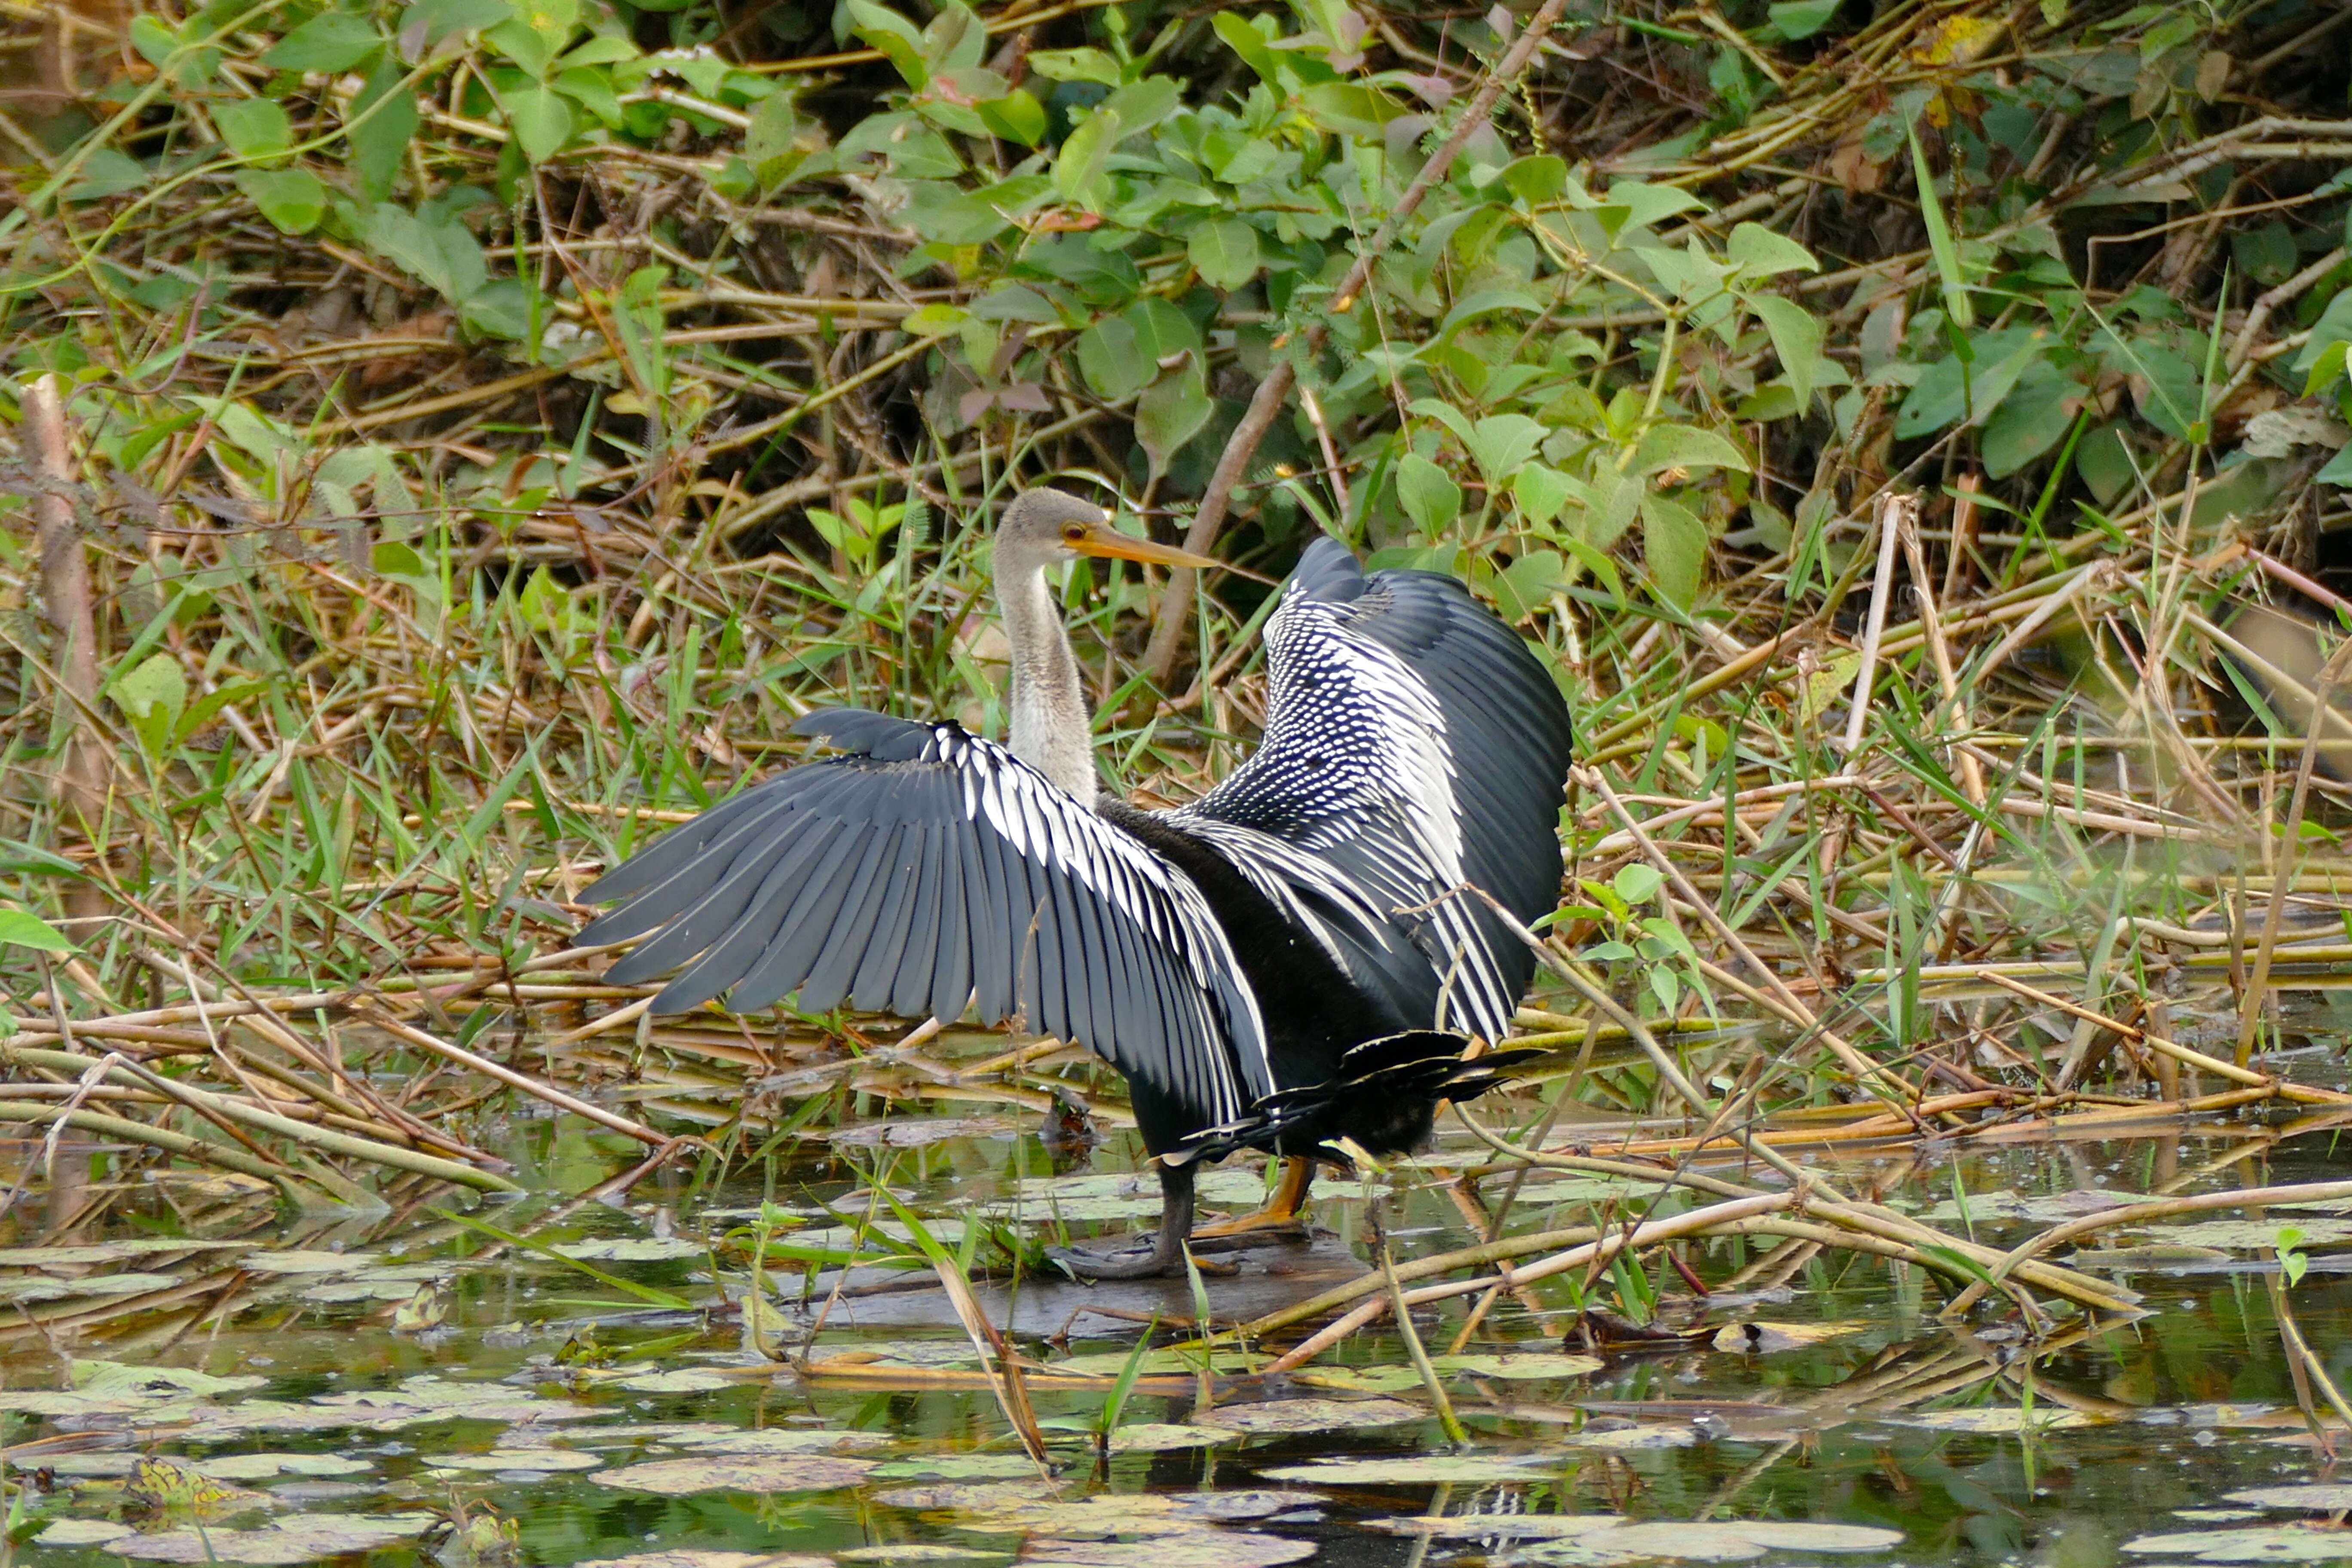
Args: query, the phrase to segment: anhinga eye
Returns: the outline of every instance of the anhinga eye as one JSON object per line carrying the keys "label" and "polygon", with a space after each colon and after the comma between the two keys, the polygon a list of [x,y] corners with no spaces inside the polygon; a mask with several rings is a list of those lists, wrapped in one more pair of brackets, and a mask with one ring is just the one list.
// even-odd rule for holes
{"label": "anhinga eye", "polygon": [[1066,542],[1073,544],[1083,542],[1087,536],[1087,531],[1083,525],[1073,523],[1064,528],[1063,536]]}

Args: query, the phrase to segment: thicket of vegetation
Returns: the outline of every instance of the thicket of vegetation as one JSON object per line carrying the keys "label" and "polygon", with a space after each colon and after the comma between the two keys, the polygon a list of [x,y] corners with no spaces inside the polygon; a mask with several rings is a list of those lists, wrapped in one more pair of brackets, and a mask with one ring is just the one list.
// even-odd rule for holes
{"label": "thicket of vegetation", "polygon": [[[2169,1047],[2162,975],[2204,965],[2260,996],[2275,964],[2344,955],[2328,812],[2347,721],[2327,717],[2330,530],[2345,520],[2350,11],[2336,4],[1779,3],[1413,6],[740,0],[140,0],[135,8],[13,5],[1,119],[0,309],[13,455],[0,500],[0,1030],[176,1048],[211,1035],[191,995],[255,1016],[366,1016],[473,1038],[516,1007],[557,1005],[551,1030],[636,1024],[562,947],[586,876],[647,828],[791,756],[790,718],[842,700],[995,723],[1001,670],[982,616],[989,506],[1024,483],[1088,486],[1259,574],[1278,575],[1310,530],[1467,576],[1551,654],[1585,743],[1563,833],[1574,879],[1556,934],[1653,1015],[1761,1011],[1800,1026],[1801,1096],[1956,1094],[1948,1121],[2107,1075],[2234,1074],[2252,1099],[2256,1008],[2202,1024],[2221,1063]],[[1265,587],[1240,575],[1173,585],[1076,571],[1066,593],[1121,784],[1171,799],[1200,788],[1252,733]],[[1938,1013],[1933,985],[2011,959],[2037,991],[2022,1032],[1981,1002]],[[83,597],[38,558],[42,516],[89,552]],[[416,1144],[415,1130],[344,1097],[325,1116]],[[289,1083],[322,1087],[330,1067],[263,1033]],[[1591,1090],[1645,1105],[1657,1082],[1641,1064]],[[64,400],[57,438],[31,417],[46,374]]]}

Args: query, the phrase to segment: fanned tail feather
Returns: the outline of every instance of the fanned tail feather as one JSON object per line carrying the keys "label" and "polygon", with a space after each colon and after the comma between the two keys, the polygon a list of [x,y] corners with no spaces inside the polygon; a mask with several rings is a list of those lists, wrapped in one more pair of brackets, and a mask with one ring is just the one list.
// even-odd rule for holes
{"label": "fanned tail feather", "polygon": [[1412,1030],[1374,1038],[1353,1047],[1343,1055],[1339,1072],[1322,1083],[1289,1088],[1258,1099],[1244,1118],[1203,1131],[1189,1142],[1200,1155],[1213,1156],[1241,1147],[1267,1147],[1293,1128],[1327,1111],[1335,1102],[1362,1096],[1443,1102],[1472,1100],[1509,1080],[1517,1069],[1549,1054],[1532,1048],[1503,1048],[1465,1058],[1468,1041],[1464,1036],[1438,1030]]}

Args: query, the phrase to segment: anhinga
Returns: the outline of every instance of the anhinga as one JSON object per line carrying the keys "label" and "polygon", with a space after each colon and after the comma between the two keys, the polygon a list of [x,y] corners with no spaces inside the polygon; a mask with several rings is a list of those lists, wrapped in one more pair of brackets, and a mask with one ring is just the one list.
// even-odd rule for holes
{"label": "anhinga", "polygon": [[1086,1045],[1122,1071],[1164,1192],[1161,1227],[1148,1252],[1066,1259],[1090,1276],[1140,1277],[1181,1270],[1198,1161],[1247,1145],[1292,1158],[1276,1202],[1230,1229],[1294,1220],[1316,1158],[1345,1163],[1334,1141],[1394,1152],[1426,1138],[1438,1103],[1491,1087],[1494,1059],[1465,1059],[1465,1036],[1501,1041],[1535,963],[1485,897],[1528,922],[1556,906],[1561,867],[1555,829],[1572,742],[1565,701],[1529,647],[1450,576],[1411,571],[1364,572],[1342,544],[1326,538],[1308,546],[1266,626],[1267,713],[1263,742],[1238,770],[1191,805],[1148,813],[1098,790],[1080,672],[1046,584],[1048,564],[1081,554],[1208,569],[1220,563],[1118,533],[1098,507],[1043,489],[1013,500],[994,540],[994,574],[1012,662],[1010,746],[974,737],[953,721],[918,722],[853,709],[811,713],[793,728],[830,741],[844,754],[788,770],[678,826],[586,889],[586,900],[625,902],[582,931],[583,943],[611,943],[655,933],[607,973],[626,984],[685,965],[654,1003],[672,1013],[725,995],[735,1011],[759,1011],[794,992],[804,1013],[841,1005],[953,1021],[967,1011]]}

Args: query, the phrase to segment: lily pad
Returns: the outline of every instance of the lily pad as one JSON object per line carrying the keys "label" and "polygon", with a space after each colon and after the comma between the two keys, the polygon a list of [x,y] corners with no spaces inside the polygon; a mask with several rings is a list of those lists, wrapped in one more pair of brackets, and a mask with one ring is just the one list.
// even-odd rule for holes
{"label": "lily pad", "polygon": [[614,1380],[612,1386],[640,1393],[672,1394],[716,1392],[734,1386],[734,1381],[711,1372],[690,1368],[662,1372],[639,1373]]}
{"label": "lily pad", "polygon": [[1878,1417],[1894,1424],[1918,1426],[1942,1431],[1990,1435],[2013,1435],[2024,1432],[2072,1428],[2095,1425],[2091,1416],[2064,1408],[2035,1409],[2030,1413],[2019,1407],[1987,1407],[1979,1408],[1895,1413]]}
{"label": "lily pad", "polygon": [[832,1560],[824,1555],[809,1553],[756,1553],[720,1550],[690,1549],[654,1552],[576,1563],[572,1568],[832,1568]]}
{"label": "lily pad", "polygon": [[188,1461],[188,1468],[216,1480],[257,1480],[286,1476],[328,1478],[366,1473],[374,1468],[365,1461],[331,1454],[264,1452],[225,1456]]}
{"label": "lily pad", "polygon": [[696,1452],[737,1455],[773,1455],[851,1452],[889,1447],[892,1440],[882,1434],[815,1428],[776,1427],[750,1430],[719,1428],[709,1434],[684,1435],[671,1439],[675,1446],[693,1448]]}
{"label": "lily pad", "polygon": [[1301,1433],[1391,1426],[1427,1419],[1426,1410],[1391,1399],[1378,1398],[1358,1401],[1303,1398],[1221,1407],[1204,1417],[1204,1424],[1224,1426],[1253,1434]]}
{"label": "lily pad", "polygon": [[1239,1442],[1246,1434],[1234,1428],[1177,1424],[1139,1423],[1121,1426],[1113,1431],[1108,1444],[1111,1453],[1156,1452],[1205,1447]]}
{"label": "lily pad", "polygon": [[1541,1478],[1559,1466],[1557,1458],[1526,1455],[1415,1454],[1372,1458],[1321,1459],[1308,1463],[1265,1468],[1259,1472],[1265,1479],[1314,1485],[1349,1486],[1424,1485],[1525,1481]]}
{"label": "lily pad", "polygon": [[1424,1382],[1416,1369],[1409,1365],[1351,1366],[1334,1367],[1305,1370],[1292,1375],[1292,1381],[1299,1385],[1370,1394],[1392,1394],[1423,1389]]}
{"label": "lily pad", "polygon": [[1638,1451],[1694,1447],[1699,1440],[1697,1433],[1687,1426],[1632,1425],[1592,1427],[1569,1435],[1566,1440],[1579,1446],[1617,1451]]}
{"label": "lily pad", "polygon": [[257,1375],[217,1376],[189,1369],[151,1365],[137,1365],[98,1360],[72,1362],[68,1380],[75,1391],[96,1396],[133,1395],[151,1398],[165,1398],[191,1394],[205,1396],[261,1387],[267,1379]]}
{"label": "lily pad", "polygon": [[317,1250],[290,1249],[283,1250],[256,1250],[241,1266],[252,1272],[286,1275],[349,1273],[378,1265],[381,1255],[364,1252],[340,1253]]}
{"label": "lily pad", "polygon": [[943,1454],[929,1458],[908,1458],[880,1464],[872,1472],[876,1480],[923,1479],[971,1480],[1015,1479],[1037,1475],[1037,1465],[1024,1454]]}
{"label": "lily pad", "polygon": [[574,1450],[542,1447],[498,1448],[485,1453],[448,1454],[425,1458],[424,1463],[437,1469],[491,1472],[524,1471],[549,1473],[593,1470],[601,1468],[604,1461],[595,1455]]}
{"label": "lily pad", "polygon": [[1387,1533],[1449,1538],[1520,1540],[1570,1540],[1619,1529],[1626,1522],[1617,1515],[1517,1514],[1473,1512],[1442,1516],[1411,1516],[1366,1521],[1372,1527]]}
{"label": "lily pad", "polygon": [[321,1513],[295,1515],[254,1531],[191,1526],[151,1534],[133,1534],[114,1538],[105,1544],[109,1553],[146,1560],[175,1563],[293,1565],[363,1552],[423,1533],[437,1517],[425,1511],[375,1515]]}
{"label": "lily pad", "polygon": [[1479,1376],[1511,1381],[1554,1380],[1583,1376],[1601,1370],[1603,1363],[1594,1357],[1554,1352],[1507,1352],[1496,1354],[1458,1354],[1432,1357],[1432,1365],[1439,1373]]}
{"label": "lily pad", "polygon": [[0,1303],[30,1304],[68,1299],[128,1295],[173,1288],[184,1282],[176,1276],[152,1273],[125,1272],[65,1279],[35,1274],[0,1279]]}
{"label": "lily pad", "polygon": [[653,1461],[598,1473],[590,1478],[599,1485],[669,1496],[682,1496],[712,1491],[759,1493],[835,1490],[860,1484],[874,1467],[871,1461],[835,1457],[708,1455],[688,1458]]}
{"label": "lily pad", "polygon": [[1139,1538],[1160,1539],[1190,1535],[1208,1526],[1258,1519],[1323,1501],[1317,1494],[1265,1490],[1105,1495],[1073,1500],[1061,1498],[1034,1484],[996,1487],[950,1485],[884,1494],[881,1500],[890,1504],[950,1511],[952,1528],[982,1534],[1029,1535],[1032,1554],[1043,1536],[1069,1542]]}
{"label": "lily pad", "polygon": [[2190,1562],[2218,1563],[2340,1562],[2352,1555],[2352,1540],[2342,1531],[2308,1529],[2295,1524],[2140,1537],[2125,1542],[2122,1550],[2131,1553],[2179,1555]]}
{"label": "lily pad", "polygon": [[1012,1554],[979,1547],[939,1542],[894,1542],[840,1551],[833,1554],[835,1562],[845,1563],[901,1564],[950,1562],[988,1562],[1003,1560]]}
{"label": "lily pad", "polygon": [[1256,1532],[1204,1529],[1139,1541],[1084,1542],[1032,1539],[1024,1548],[1024,1562],[1055,1564],[1060,1568],[1273,1568],[1311,1558],[1318,1550],[1318,1543]]}
{"label": "lily pad", "polygon": [[69,1519],[53,1521],[34,1539],[37,1544],[60,1548],[98,1546],[134,1532],[131,1526],[110,1521]]}
{"label": "lily pad", "polygon": [[1860,1331],[1868,1325],[1857,1323],[1791,1323],[1752,1321],[1728,1324],[1717,1332],[1712,1342],[1714,1350],[1728,1353],[1766,1354],[1804,1348]]}
{"label": "lily pad", "polygon": [[95,1244],[0,1249],[0,1268],[48,1269],[89,1267],[160,1255],[180,1255],[213,1251],[235,1251],[250,1249],[254,1244],[247,1241],[212,1241],[162,1237],[136,1237]]}
{"label": "lily pad", "polygon": [[562,1242],[552,1248],[564,1257],[583,1261],[632,1263],[708,1258],[709,1249],[707,1244],[686,1237],[653,1238],[619,1237]]}
{"label": "lily pad", "polygon": [[2263,1508],[2326,1512],[2352,1510],[2352,1483],[2293,1485],[2249,1489],[2227,1494],[2229,1500],[2256,1505]]}
{"label": "lily pad", "polygon": [[[1001,1199],[989,1200],[988,1209],[1016,1208],[1024,1218],[1080,1223],[1159,1215],[1162,1203],[1157,1180],[1137,1173],[1090,1173],[1069,1176],[1023,1180]],[[1202,1173],[1197,1184],[1196,1199],[1203,1206],[1255,1207],[1266,1194],[1263,1178],[1248,1170],[1220,1170]]]}

